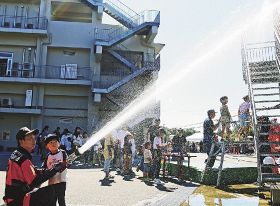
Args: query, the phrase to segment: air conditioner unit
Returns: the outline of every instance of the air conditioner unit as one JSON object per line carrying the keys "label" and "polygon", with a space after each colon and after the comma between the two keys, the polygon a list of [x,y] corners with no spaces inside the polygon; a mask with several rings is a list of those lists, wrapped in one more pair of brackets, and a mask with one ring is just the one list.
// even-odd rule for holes
{"label": "air conditioner unit", "polygon": [[67,64],[65,65],[61,65],[61,67],[60,78],[65,79],[77,79],[77,64]]}
{"label": "air conditioner unit", "polygon": [[10,98],[3,98],[2,101],[2,107],[12,107],[13,105],[12,99]]}
{"label": "air conditioner unit", "polygon": [[26,90],[26,94],[25,105],[27,107],[31,107],[32,105],[32,90]]}

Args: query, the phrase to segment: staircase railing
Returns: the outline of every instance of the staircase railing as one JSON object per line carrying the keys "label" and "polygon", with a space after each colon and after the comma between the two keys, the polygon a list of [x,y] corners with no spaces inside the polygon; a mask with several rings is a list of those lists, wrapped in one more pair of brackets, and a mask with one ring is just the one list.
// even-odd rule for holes
{"label": "staircase railing", "polygon": [[243,45],[243,48],[245,52],[245,54],[243,57],[244,63],[244,67],[246,64],[247,81],[248,85],[249,95],[251,101],[252,119],[254,135],[255,135],[254,139],[256,151],[257,159],[257,166],[259,170],[258,173],[258,181],[261,181],[261,169],[260,160],[258,142],[259,144],[258,136],[257,119],[256,108],[253,91],[251,76],[251,72],[249,64],[247,49],[245,45]]}
{"label": "staircase railing", "polygon": [[135,19],[135,17],[139,16],[139,14],[127,6],[123,3],[117,0],[105,0],[104,2],[105,6],[107,3],[108,5],[113,7],[113,8],[127,17],[132,18],[130,19]]}
{"label": "staircase railing", "polygon": [[136,18],[133,19],[134,24],[136,25],[135,28],[129,29],[127,27],[123,26],[119,26],[111,28],[102,29],[96,28],[95,31],[95,36],[96,40],[100,40],[103,41],[108,42],[112,40],[120,38],[127,35],[129,33],[133,30],[137,30],[137,26],[138,27],[146,23],[154,23],[159,24],[160,22],[160,12],[158,11],[153,10],[149,10],[147,11],[142,12],[139,14],[137,14]]}
{"label": "staircase railing", "polygon": [[[139,57],[133,57],[133,52],[130,56],[129,61],[132,60],[132,64],[133,63],[136,65],[140,63],[140,66],[141,64],[143,68],[144,67],[149,70],[155,70],[159,71],[160,69],[160,54],[156,55],[153,53],[144,53],[144,58],[137,56]],[[118,50],[121,52],[123,51],[127,52],[131,52],[131,50],[127,47],[124,45],[120,43],[121,44],[114,45],[111,49]]]}
{"label": "staircase railing", "polygon": [[276,37],[276,41],[278,40],[279,43],[280,41],[280,16],[279,12],[275,11],[274,16],[274,30],[275,30],[274,32]]}

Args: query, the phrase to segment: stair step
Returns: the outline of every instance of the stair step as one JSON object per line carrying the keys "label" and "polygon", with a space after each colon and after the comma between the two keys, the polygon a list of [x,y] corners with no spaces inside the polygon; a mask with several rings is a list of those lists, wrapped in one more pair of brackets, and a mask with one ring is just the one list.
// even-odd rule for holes
{"label": "stair step", "polygon": [[[258,145],[259,147],[265,145],[278,144],[280,144],[280,142],[260,142]],[[268,133],[267,132],[267,134],[268,134]]]}
{"label": "stair step", "polygon": [[280,100],[258,100],[260,101],[255,101],[255,103],[272,103],[276,102],[276,103],[280,102]]}
{"label": "stair step", "polygon": [[262,173],[262,182],[279,182],[280,180],[280,174],[265,173]]}
{"label": "stair step", "polygon": [[276,71],[265,71],[251,72],[251,76],[255,76],[264,75],[268,76],[269,75],[276,75],[274,76],[279,75],[279,71],[275,70]]}
{"label": "stair step", "polygon": [[260,156],[267,157],[268,156],[272,156],[279,157],[280,155],[280,153],[262,153],[264,154],[260,154]]}
{"label": "stair step", "polygon": [[262,117],[269,117],[267,118],[276,117],[280,117],[280,115],[262,115]]}
{"label": "stair step", "polygon": [[254,96],[270,96],[279,95],[280,97],[280,93],[278,92],[279,93],[274,93],[260,94],[254,94]]}
{"label": "stair step", "polygon": [[266,107],[264,108],[256,108],[256,111],[261,111],[274,110],[280,109],[280,107]]}
{"label": "stair step", "polygon": [[271,87],[257,88],[251,88],[254,90],[263,90],[276,89],[280,89],[280,86],[275,86],[277,87]]}
{"label": "stair step", "polygon": [[274,83],[278,83],[280,80],[280,78],[256,78],[252,79],[252,84],[261,84]]}

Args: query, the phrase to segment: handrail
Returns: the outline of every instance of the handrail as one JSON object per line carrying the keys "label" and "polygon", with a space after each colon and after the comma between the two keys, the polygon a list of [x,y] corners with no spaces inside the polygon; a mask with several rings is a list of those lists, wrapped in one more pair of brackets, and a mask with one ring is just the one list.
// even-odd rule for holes
{"label": "handrail", "polygon": [[126,35],[127,33],[140,26],[146,23],[155,23],[159,24],[160,22],[160,13],[159,11],[151,10],[147,10],[149,11],[144,11],[139,15],[137,19],[134,20],[135,27],[131,29],[126,28],[128,27],[122,26],[118,26],[117,28],[103,29],[96,28],[95,32],[95,36],[97,40],[101,40],[107,42],[121,37]]}
{"label": "handrail", "polygon": [[274,14],[274,25],[275,33],[279,39],[280,35],[280,16],[279,12],[275,11]]}
{"label": "handrail", "polygon": [[242,48],[245,52],[245,55],[243,56],[246,66],[247,75],[248,83],[249,94],[251,102],[252,117],[253,123],[253,130],[255,135],[254,139],[256,151],[257,157],[258,159],[257,164],[259,169],[258,176],[258,180],[261,181],[262,181],[260,164],[260,160],[258,146],[258,138],[257,140],[258,135],[258,131],[257,126],[258,122],[256,112],[256,107],[254,99],[253,90],[252,86],[251,73],[248,58],[246,57],[248,57],[246,52],[247,50],[245,45],[243,44]]}
{"label": "handrail", "polygon": [[73,74],[77,79],[91,80],[93,76],[93,69],[90,67],[78,67],[76,71],[68,70],[66,72],[62,70],[61,66],[51,65],[35,65],[31,63],[25,63],[21,64],[17,63],[13,63],[12,67],[10,68],[8,72],[7,71],[7,65],[5,64],[0,64],[0,76],[3,77],[9,77],[26,78],[30,78],[51,79],[64,79],[68,76],[64,76],[69,74],[69,75]]}
{"label": "handrail", "polygon": [[275,45],[273,46],[269,46],[257,48],[246,48],[246,52],[247,62],[249,63],[264,62],[271,61],[275,61],[276,59],[276,49]]}
{"label": "handrail", "polygon": [[117,10],[118,10],[122,13],[125,13],[125,15],[131,18],[135,18],[134,17],[139,15],[138,13],[133,10],[123,3],[118,0],[105,0],[106,1],[103,3],[107,3],[107,2]]}

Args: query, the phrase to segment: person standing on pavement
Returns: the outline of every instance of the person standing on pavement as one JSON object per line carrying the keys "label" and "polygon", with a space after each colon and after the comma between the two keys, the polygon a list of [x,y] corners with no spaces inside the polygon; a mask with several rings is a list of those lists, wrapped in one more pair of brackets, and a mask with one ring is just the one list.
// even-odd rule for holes
{"label": "person standing on pavement", "polygon": [[153,145],[154,157],[153,161],[154,171],[154,183],[157,184],[164,184],[160,181],[159,176],[159,175],[161,167],[162,151],[161,151],[163,147],[163,139],[165,132],[163,128],[160,128],[158,131],[157,135],[154,139]]}
{"label": "person standing on pavement", "polygon": [[131,137],[129,141],[131,144],[131,149],[132,153],[131,160],[130,169],[132,172],[132,166],[134,165],[134,161],[136,153],[136,149],[135,140],[133,135],[131,135]]}
{"label": "person standing on pavement", "polygon": [[122,128],[116,131],[115,130],[114,137],[117,141],[118,145],[119,144],[118,146],[120,150],[119,149],[119,154],[117,154],[117,158],[120,158],[117,160],[119,164],[118,163],[119,168],[117,168],[117,172],[123,173],[124,167],[124,158],[123,160],[124,154],[124,139],[127,134],[131,134],[130,133],[127,128],[128,127],[124,126]]}
{"label": "person standing on pavement", "polygon": [[152,143],[154,142],[154,139],[157,135],[158,131],[160,127],[160,119],[155,119],[154,122],[149,128],[147,132],[146,142],[148,142],[148,141]]}
{"label": "person standing on pavement", "polygon": [[[216,124],[214,124],[213,120],[215,117],[215,110],[211,109],[212,110],[208,110],[207,113],[208,117],[205,120],[203,124],[203,135],[204,133],[203,141],[204,151],[207,153],[208,157],[211,149],[212,143],[214,143],[216,141],[215,136],[216,138],[216,134],[214,132],[218,127],[220,122],[219,122]],[[212,157],[208,166],[212,168],[215,162],[216,157]]]}
{"label": "person standing on pavement", "polygon": [[33,130],[28,129],[27,127],[23,127],[17,132],[16,137],[18,147],[11,155],[8,161],[8,167],[6,175],[5,195],[3,199],[7,206],[55,206],[55,192],[52,186],[48,186],[40,188],[40,185],[55,175],[55,174],[63,169],[63,164],[59,163],[54,165],[54,167],[47,169],[43,169],[39,170],[31,162],[32,158],[31,154],[35,147],[35,135],[39,132],[37,129]]}
{"label": "person standing on pavement", "polygon": [[45,139],[45,143],[47,148],[50,152],[47,155],[47,157],[43,165],[43,167],[49,169],[53,168],[54,165],[58,163],[62,163],[64,166],[64,170],[57,173],[53,177],[49,179],[48,184],[49,185],[53,185],[53,187],[55,191],[56,199],[58,202],[59,206],[66,206],[65,200],[66,182],[66,176],[67,170],[66,168],[67,164],[66,159],[67,161],[67,155],[65,151],[61,149],[59,149],[60,146],[59,141],[59,137],[55,134],[49,134]]}
{"label": "person standing on pavement", "polygon": [[104,166],[105,178],[103,179],[107,179],[113,177],[109,174],[110,170],[110,164],[114,157],[114,143],[113,136],[110,134],[109,134],[105,137],[104,144],[104,149],[103,153],[104,157]]}
{"label": "person standing on pavement", "polygon": [[66,151],[66,152],[68,155],[72,154],[73,150],[72,149],[72,140],[73,142],[72,138],[73,138],[71,133],[70,132],[67,128],[65,128],[62,135],[60,142],[61,148]]}
{"label": "person standing on pavement", "polygon": [[73,145],[74,149],[73,147],[74,151],[75,151],[80,147],[83,145],[83,140],[82,142],[83,137],[81,133],[81,129],[80,127],[76,127],[74,132],[73,135]]}

